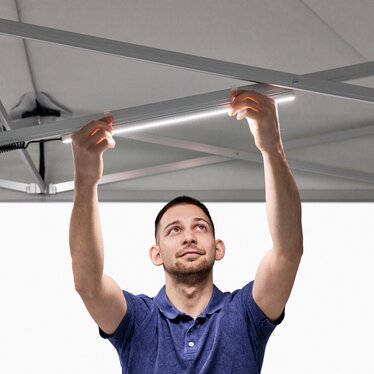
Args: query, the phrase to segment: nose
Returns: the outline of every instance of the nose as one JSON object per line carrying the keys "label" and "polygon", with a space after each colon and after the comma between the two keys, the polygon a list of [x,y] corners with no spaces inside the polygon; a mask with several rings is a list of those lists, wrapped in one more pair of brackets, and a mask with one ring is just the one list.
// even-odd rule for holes
{"label": "nose", "polygon": [[195,244],[197,243],[196,239],[195,234],[192,230],[186,230],[183,239],[183,245],[191,244]]}

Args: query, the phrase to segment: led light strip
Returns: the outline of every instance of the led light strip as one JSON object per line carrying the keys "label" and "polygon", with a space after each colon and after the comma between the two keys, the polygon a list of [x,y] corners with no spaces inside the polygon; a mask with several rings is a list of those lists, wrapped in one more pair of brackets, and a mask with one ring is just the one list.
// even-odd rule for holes
{"label": "led light strip", "polygon": [[[191,121],[209,118],[228,114],[229,108],[228,104],[218,108],[217,107],[197,112],[169,117],[140,121],[136,123],[130,124],[119,120],[115,122],[112,134],[113,136],[124,133],[142,131],[161,127],[183,123]],[[292,92],[272,97],[277,104],[295,101],[295,94]],[[62,136],[62,143],[71,143],[71,135]],[[106,113],[107,116],[110,113]]]}

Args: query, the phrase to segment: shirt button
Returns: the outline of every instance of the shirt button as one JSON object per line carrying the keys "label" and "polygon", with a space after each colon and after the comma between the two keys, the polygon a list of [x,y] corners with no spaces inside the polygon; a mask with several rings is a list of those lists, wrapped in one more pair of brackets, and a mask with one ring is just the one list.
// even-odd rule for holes
{"label": "shirt button", "polygon": [[193,347],[194,345],[194,341],[193,343],[192,341],[188,343],[189,347]]}
{"label": "shirt button", "polygon": [[196,329],[192,327],[190,330],[192,332]]}

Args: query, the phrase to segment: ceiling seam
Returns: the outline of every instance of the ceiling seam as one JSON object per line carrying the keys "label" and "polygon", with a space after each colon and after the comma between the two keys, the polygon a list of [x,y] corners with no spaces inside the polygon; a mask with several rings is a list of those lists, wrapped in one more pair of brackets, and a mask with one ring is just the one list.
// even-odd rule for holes
{"label": "ceiling seam", "polygon": [[299,2],[303,4],[305,8],[306,8],[317,18],[327,27],[345,44],[356,54],[366,62],[370,61],[369,60],[354,47],[343,37],[330,25],[312,8],[303,0],[299,0]]}
{"label": "ceiling seam", "polygon": [[[35,81],[29,53],[28,48],[27,41],[23,38],[22,37],[23,46],[24,44],[25,55],[29,71],[29,73],[34,93],[35,93],[35,96],[38,100],[38,92]],[[14,0],[15,2],[16,9],[19,22],[23,22],[19,5],[18,0]]]}

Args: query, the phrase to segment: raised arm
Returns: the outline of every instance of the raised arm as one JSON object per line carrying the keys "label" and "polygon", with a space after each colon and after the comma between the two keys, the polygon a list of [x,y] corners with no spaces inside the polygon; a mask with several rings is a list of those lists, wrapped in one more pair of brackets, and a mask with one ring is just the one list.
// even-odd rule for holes
{"label": "raised arm", "polygon": [[75,183],[74,196],[74,202],[70,224],[69,240],[75,287],[92,317],[102,330],[108,334],[113,333],[126,313],[126,302],[120,287],[109,277],[103,273],[104,261],[104,248],[100,222],[98,201],[97,186],[103,171],[103,153],[110,148],[114,148],[114,141],[111,136],[112,126],[112,117],[107,117],[88,124],[72,136],[72,145],[74,160],[74,179]]}
{"label": "raised arm", "polygon": [[253,286],[253,297],[257,304],[268,317],[273,320],[277,319],[281,314],[290,295],[299,265],[303,251],[303,241],[301,219],[301,206],[299,194],[297,187],[287,162],[281,139],[276,105],[273,100],[253,91],[238,91],[233,96],[232,109],[230,115],[237,115],[238,119],[247,118],[252,133],[257,147],[262,153],[264,163],[267,217],[269,228],[273,243],[273,248],[266,253],[259,266]]}

